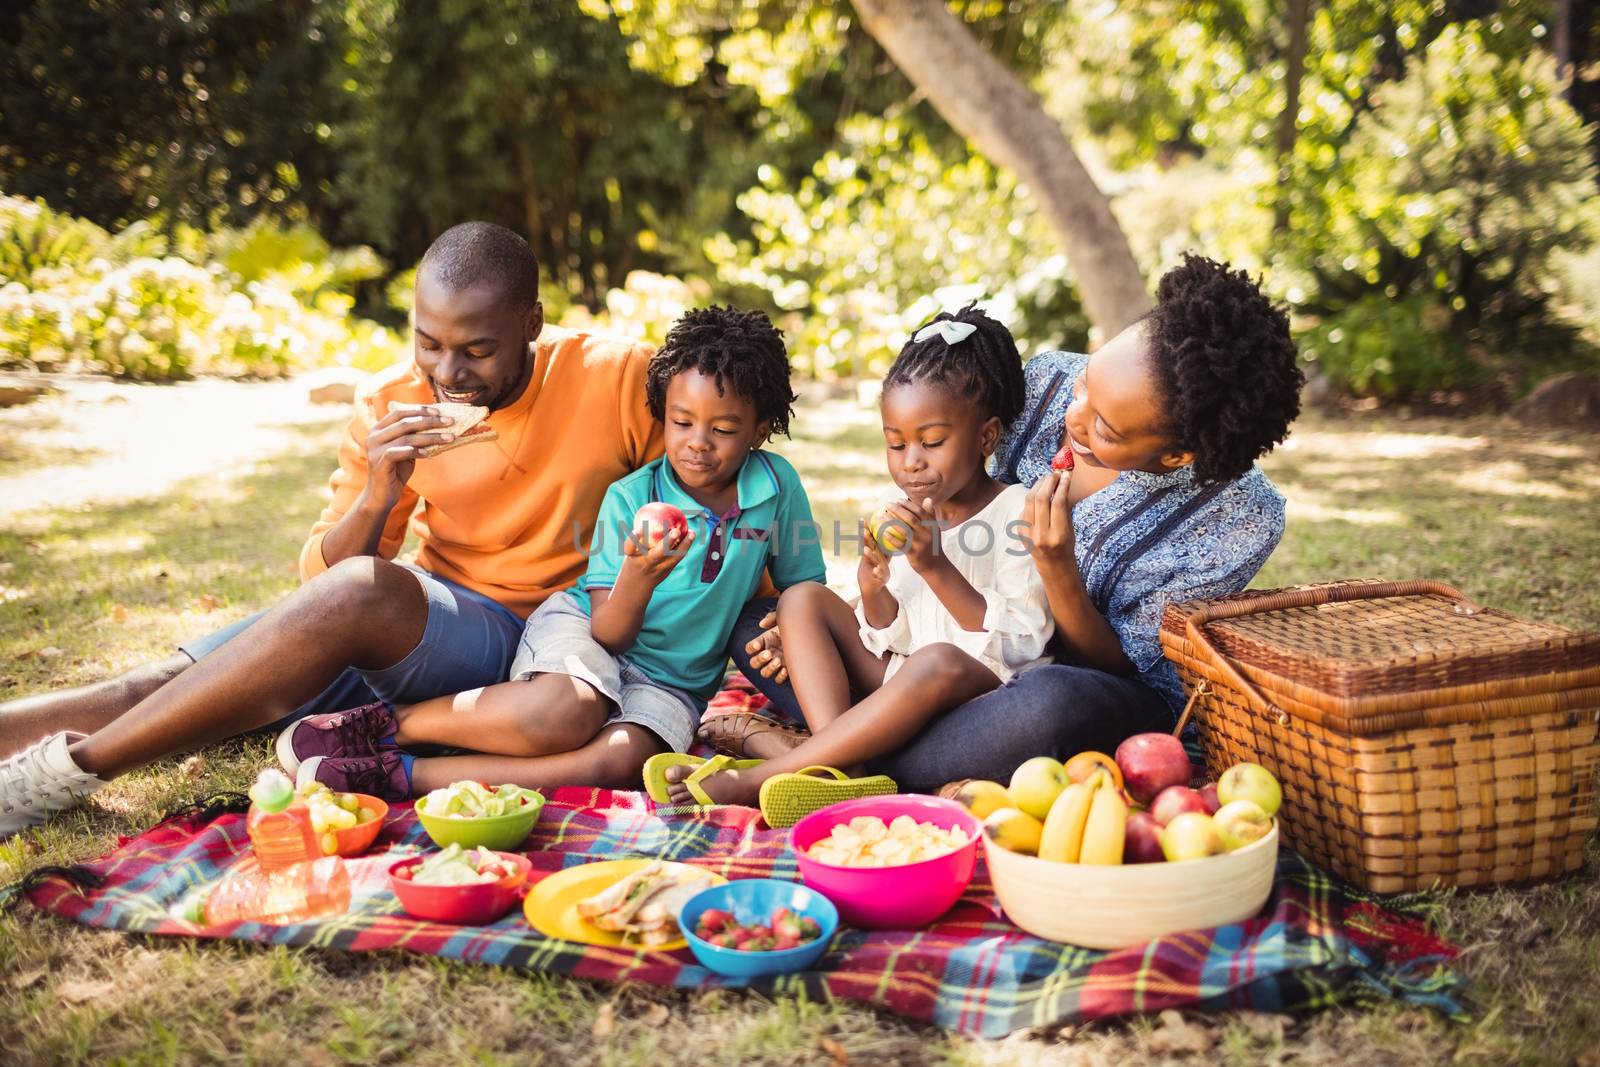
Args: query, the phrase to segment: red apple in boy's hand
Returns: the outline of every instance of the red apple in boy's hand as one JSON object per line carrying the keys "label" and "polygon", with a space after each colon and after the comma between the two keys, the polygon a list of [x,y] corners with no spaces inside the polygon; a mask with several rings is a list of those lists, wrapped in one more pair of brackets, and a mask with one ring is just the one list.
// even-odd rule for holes
{"label": "red apple in boy's hand", "polygon": [[676,531],[680,537],[689,531],[686,516],[678,507],[662,502],[645,503],[636,513],[633,522],[633,536],[643,544],[660,540],[672,531]]}
{"label": "red apple in boy's hand", "polygon": [[1144,733],[1131,736],[1119,746],[1115,754],[1115,761],[1122,768],[1126,789],[1138,803],[1147,805],[1163,790],[1171,786],[1188,784],[1192,776],[1192,770],[1186,751],[1176,737],[1165,733]]}
{"label": "red apple in boy's hand", "polygon": [[1158,824],[1164,826],[1179,814],[1190,811],[1211,814],[1206,809],[1204,798],[1201,793],[1185,785],[1174,785],[1165,789],[1154,798],[1148,810]]}
{"label": "red apple in boy's hand", "polygon": [[1125,827],[1124,850],[1124,864],[1140,863],[1163,862],[1165,858],[1161,842],[1161,827],[1149,812],[1135,812],[1129,816]]}

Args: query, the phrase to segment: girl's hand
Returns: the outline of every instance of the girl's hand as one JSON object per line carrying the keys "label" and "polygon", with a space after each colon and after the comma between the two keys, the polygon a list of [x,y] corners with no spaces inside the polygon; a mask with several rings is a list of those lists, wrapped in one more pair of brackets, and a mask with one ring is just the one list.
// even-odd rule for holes
{"label": "girl's hand", "polygon": [[1041,572],[1076,565],[1075,550],[1075,536],[1069,499],[1072,471],[1051,471],[1037,481],[1027,494],[1021,517],[1029,526],[1028,535],[1030,553]]}
{"label": "girl's hand", "polygon": [[631,533],[625,538],[622,548],[625,559],[623,565],[636,579],[645,583],[652,589],[661,583],[685,556],[694,536],[693,530],[669,530],[663,536],[653,539],[647,548]]}
{"label": "girl's hand", "polygon": [[889,577],[889,558],[869,532],[863,526],[863,553],[858,565],[858,587],[863,599],[867,599],[885,588]]}
{"label": "girl's hand", "polygon": [[775,610],[768,613],[759,623],[762,633],[747,643],[745,649],[751,656],[750,664],[763,676],[782,684],[788,681],[788,673],[783,657],[780,632],[777,626],[777,614]]}
{"label": "girl's hand", "polygon": [[931,499],[925,498],[920,505],[907,500],[890,506],[889,513],[908,526],[911,532],[909,541],[902,551],[913,570],[920,574],[945,564],[947,559],[942,552],[941,534]]}

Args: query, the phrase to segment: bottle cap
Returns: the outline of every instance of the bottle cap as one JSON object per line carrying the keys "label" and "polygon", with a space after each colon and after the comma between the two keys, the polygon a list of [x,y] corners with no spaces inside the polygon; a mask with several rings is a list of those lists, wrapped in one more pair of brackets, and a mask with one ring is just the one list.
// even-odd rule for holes
{"label": "bottle cap", "polygon": [[276,812],[287,808],[294,798],[294,786],[282,772],[275,768],[269,768],[262,771],[248,793],[251,800],[262,809],[269,812]]}

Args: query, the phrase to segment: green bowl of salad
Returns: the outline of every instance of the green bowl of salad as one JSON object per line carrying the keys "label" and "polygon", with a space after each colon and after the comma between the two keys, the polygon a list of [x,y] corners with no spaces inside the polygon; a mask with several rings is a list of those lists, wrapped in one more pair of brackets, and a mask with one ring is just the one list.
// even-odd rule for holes
{"label": "green bowl of salad", "polygon": [[489,787],[474,781],[462,781],[431,792],[416,802],[415,811],[428,836],[441,847],[457,845],[464,849],[483,848],[500,851],[514,849],[529,836],[545,802],[544,796],[535,791],[512,785]]}

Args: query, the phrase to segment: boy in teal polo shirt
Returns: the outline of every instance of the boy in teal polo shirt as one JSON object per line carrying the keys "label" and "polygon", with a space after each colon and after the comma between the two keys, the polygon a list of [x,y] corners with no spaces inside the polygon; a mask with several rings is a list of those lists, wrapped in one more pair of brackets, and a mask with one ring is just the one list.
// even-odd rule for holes
{"label": "boy in teal polo shirt", "polygon": [[[393,749],[403,770],[366,789],[390,796],[418,795],[463,779],[538,787],[569,785],[635,786],[650,755],[689,748],[701,713],[723,678],[726,647],[738,616],[768,572],[778,589],[825,579],[825,568],[809,503],[796,471],[783,458],[759,449],[773,433],[787,434],[794,399],[782,337],[763,313],[713,307],[689,312],[675,323],[647,371],[647,402],[664,427],[665,456],[611,484],[602,503],[588,567],[577,587],[551,596],[528,618],[507,682],[406,707],[371,706],[328,718],[352,717],[348,730],[330,720],[330,759]],[[687,531],[634,533],[635,514],[651,501],[671,505],[685,513]],[[416,743],[472,748],[476,754],[417,758],[405,750]]]}

